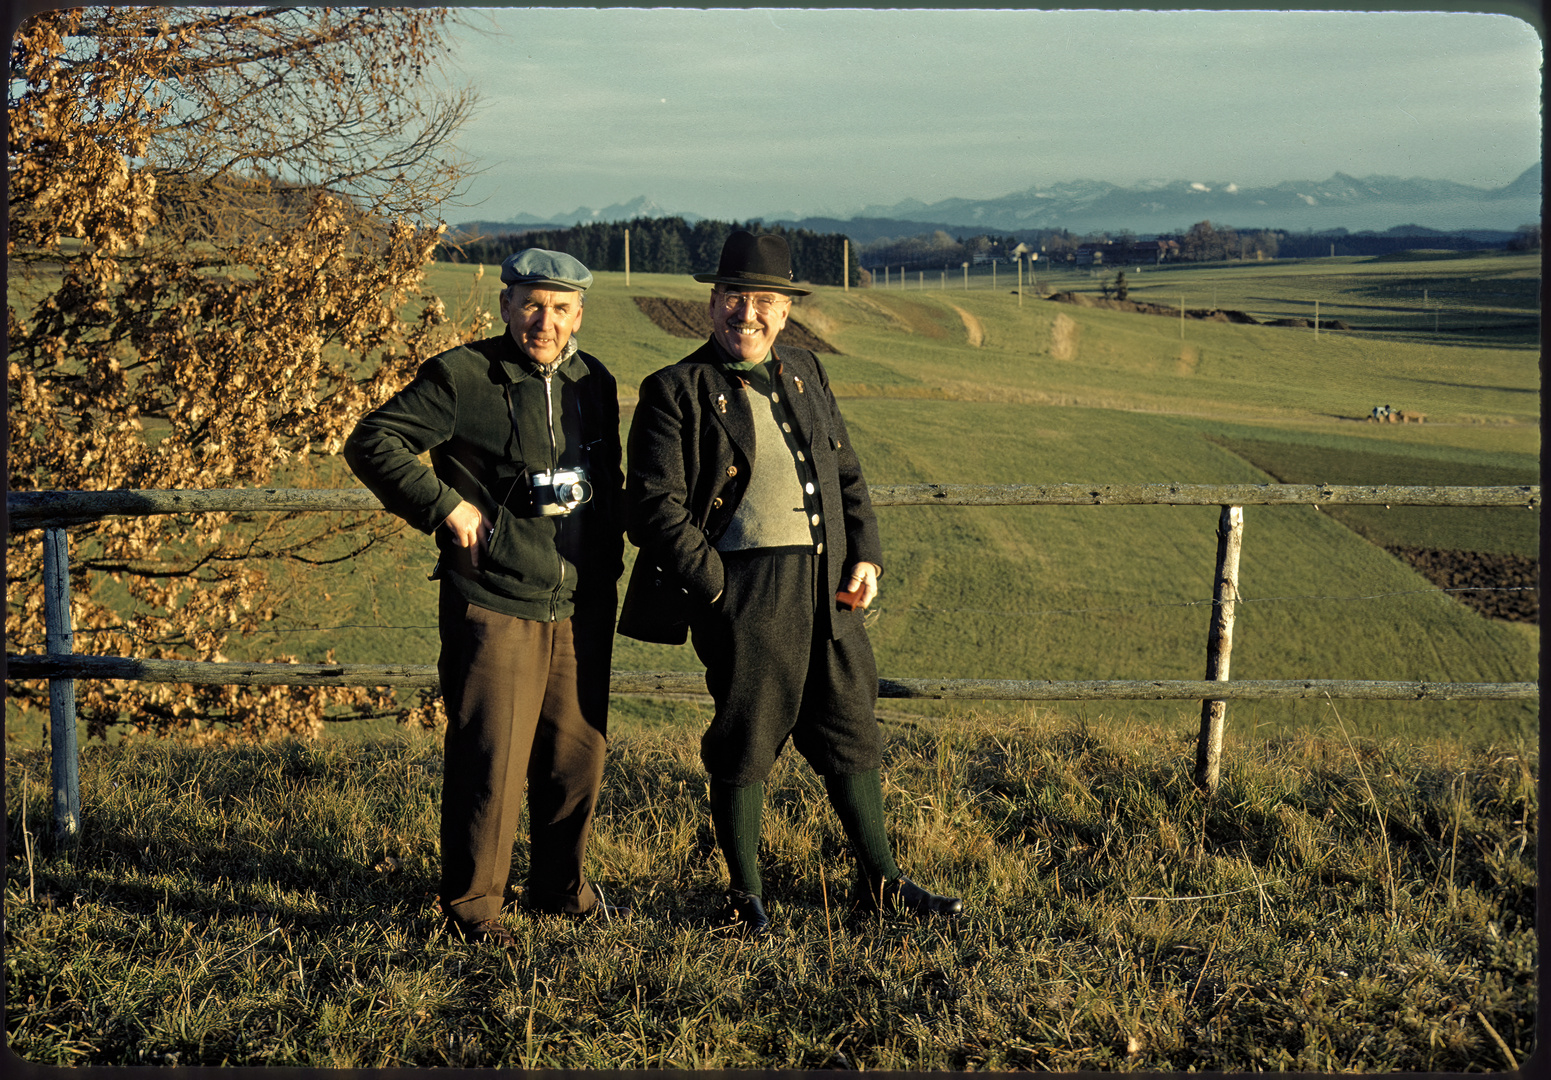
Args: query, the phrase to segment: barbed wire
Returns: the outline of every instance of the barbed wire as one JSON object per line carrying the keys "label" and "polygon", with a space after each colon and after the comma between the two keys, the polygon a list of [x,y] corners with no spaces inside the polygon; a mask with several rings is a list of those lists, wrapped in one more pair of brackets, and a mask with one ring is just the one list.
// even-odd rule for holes
{"label": "barbed wire", "polygon": [[[1095,607],[1021,610],[919,605],[902,608],[878,607],[869,610],[878,617],[894,614],[955,615],[976,614],[1009,617],[1040,617],[1132,612],[1153,609],[1213,606],[1226,602],[1211,598],[1195,600]],[[1318,601],[1352,602],[1384,600],[1403,597],[1460,593],[1538,593],[1538,586],[1472,586],[1345,595],[1311,594],[1270,597],[1242,597],[1232,602],[1236,605]],[[298,627],[268,627],[252,630],[243,636],[281,636],[293,634],[333,632],[348,630],[385,631],[437,630],[437,624],[337,624],[326,626]],[[141,641],[150,641],[153,637],[123,625],[72,630],[77,635],[121,633]],[[23,647],[36,647],[40,642],[25,639],[11,643]]]}

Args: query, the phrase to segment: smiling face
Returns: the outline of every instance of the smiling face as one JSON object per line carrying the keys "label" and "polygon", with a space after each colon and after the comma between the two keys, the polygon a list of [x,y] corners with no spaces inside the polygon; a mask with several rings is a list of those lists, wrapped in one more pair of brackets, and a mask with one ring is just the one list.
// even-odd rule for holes
{"label": "smiling face", "polygon": [[582,323],[583,294],[575,291],[513,285],[500,296],[500,312],[513,339],[530,358],[540,365],[551,364],[560,357],[567,343]]}
{"label": "smiling face", "polygon": [[745,291],[719,286],[712,292],[709,308],[715,336],[730,355],[741,361],[760,361],[768,354],[781,330],[785,328],[791,305],[791,297],[768,291]]}

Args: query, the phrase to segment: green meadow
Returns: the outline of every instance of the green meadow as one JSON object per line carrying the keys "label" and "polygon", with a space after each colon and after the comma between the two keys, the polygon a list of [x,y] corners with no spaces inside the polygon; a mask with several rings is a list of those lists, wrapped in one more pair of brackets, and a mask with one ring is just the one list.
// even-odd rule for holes
{"label": "green meadow", "polygon": [[[841,351],[824,358],[871,483],[1296,482],[1427,484],[1539,483],[1538,351],[1533,331],[1487,346],[1471,335],[1419,339],[1378,331],[1339,332],[1186,320],[1163,317],[1055,303],[977,280],[972,289],[817,289],[792,315]],[[997,508],[893,507],[879,511],[887,564],[871,628],[883,677],[1106,679],[1198,678],[1203,674],[1217,515],[1215,508],[1102,506]],[[1432,585],[1379,544],[1533,555],[1538,549],[1538,514],[1528,510],[1247,507],[1232,674],[1241,679],[1339,678],[1518,681],[1537,678],[1538,628],[1486,619]],[[1130,272],[1133,294],[1183,292],[1188,307],[1248,308],[1254,298],[1294,291],[1340,313],[1388,290],[1460,301],[1457,294],[1505,301],[1481,316],[1523,317],[1535,284],[1533,255],[1440,260],[1343,259]],[[407,534],[398,545],[334,571],[279,622],[284,631],[245,643],[254,656],[280,645],[307,660],[331,647],[340,662],[435,661],[430,543]],[[601,274],[589,295],[581,338],[618,376],[626,425],[639,379],[694,347],[654,326],[632,300],[636,295],[702,300],[706,289],[684,276]],[[1534,703],[1346,703],[1345,716],[1372,735],[1447,733],[1483,740],[1534,736]],[[1270,732],[1327,725],[1330,710],[1314,702],[1230,706],[1228,721]],[[1098,722],[1117,715],[1191,726],[1198,707],[1183,702],[1059,706]],[[693,651],[617,639],[616,669],[697,670]],[[442,295],[495,306],[495,275],[438,263],[431,280]],[[654,725],[699,712],[694,703],[618,700],[621,722]],[[1359,419],[1377,403],[1426,414],[1425,424],[1372,424]],[[884,702],[888,714],[952,714],[939,702]],[[1096,276],[1074,271],[1041,284],[1099,293]]]}

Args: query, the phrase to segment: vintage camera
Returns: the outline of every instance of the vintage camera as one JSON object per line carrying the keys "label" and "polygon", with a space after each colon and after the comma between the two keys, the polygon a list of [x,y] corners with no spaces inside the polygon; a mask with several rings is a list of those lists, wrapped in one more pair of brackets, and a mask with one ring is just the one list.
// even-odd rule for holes
{"label": "vintage camera", "polygon": [[530,478],[530,497],[534,512],[539,516],[555,516],[566,515],[592,499],[593,490],[584,468],[577,467],[572,469],[531,473]]}

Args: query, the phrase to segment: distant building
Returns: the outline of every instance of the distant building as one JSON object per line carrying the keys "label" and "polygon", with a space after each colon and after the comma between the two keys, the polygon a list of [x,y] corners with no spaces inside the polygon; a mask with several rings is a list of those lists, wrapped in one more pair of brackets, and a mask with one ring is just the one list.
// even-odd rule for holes
{"label": "distant building", "polygon": [[1134,241],[1130,246],[1131,261],[1159,263],[1173,259],[1177,259],[1179,251],[1178,243],[1170,239],[1160,239],[1156,240]]}

